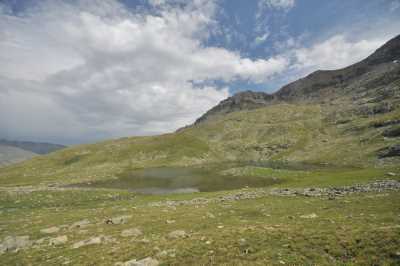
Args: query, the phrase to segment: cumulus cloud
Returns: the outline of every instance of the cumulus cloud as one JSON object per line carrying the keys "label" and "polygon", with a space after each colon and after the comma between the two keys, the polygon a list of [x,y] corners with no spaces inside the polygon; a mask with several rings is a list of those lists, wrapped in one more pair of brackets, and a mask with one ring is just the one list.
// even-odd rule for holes
{"label": "cumulus cloud", "polygon": [[223,48],[204,46],[211,28],[216,27],[214,17],[217,6],[213,0],[178,1],[152,0],[153,9],[129,10],[117,1],[81,1],[72,2],[60,1],[42,1],[18,14],[14,14],[4,5],[0,5],[0,96],[1,100],[0,113],[0,136],[71,142],[87,142],[102,138],[132,135],[153,134],[171,131],[190,123],[229,94],[228,89],[212,85],[214,81],[248,80],[257,83],[264,82],[287,68],[288,62],[285,57],[275,57],[267,59],[251,59],[243,57],[238,53]]}
{"label": "cumulus cloud", "polygon": [[387,38],[382,39],[378,38],[363,39],[354,41],[350,40],[343,35],[338,34],[331,37],[308,48],[299,48],[294,50],[294,55],[296,63],[294,67],[301,69],[323,69],[330,70],[345,67],[364,59],[387,41]]}

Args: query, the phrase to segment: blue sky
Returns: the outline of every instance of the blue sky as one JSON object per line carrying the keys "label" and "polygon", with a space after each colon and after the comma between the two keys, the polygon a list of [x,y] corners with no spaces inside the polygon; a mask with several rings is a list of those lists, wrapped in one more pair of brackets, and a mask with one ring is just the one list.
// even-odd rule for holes
{"label": "blue sky", "polygon": [[191,0],[69,0],[1,0],[0,5],[0,123],[0,138],[50,141],[68,144],[92,142],[104,139],[126,136],[159,134],[173,131],[192,122],[218,102],[240,90],[257,90],[271,93],[288,83],[319,69],[335,69],[347,66],[364,58],[391,38],[400,33],[400,0],[329,0]]}

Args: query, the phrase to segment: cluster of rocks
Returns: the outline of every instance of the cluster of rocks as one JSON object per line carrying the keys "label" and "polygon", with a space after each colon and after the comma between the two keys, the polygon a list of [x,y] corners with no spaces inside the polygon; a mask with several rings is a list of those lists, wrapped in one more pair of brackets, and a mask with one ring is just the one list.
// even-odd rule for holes
{"label": "cluster of rocks", "polygon": [[234,201],[248,199],[254,199],[262,197],[268,195],[267,191],[263,189],[257,189],[252,191],[247,191],[243,190],[243,191],[233,194],[226,195],[215,198],[206,198],[200,197],[189,200],[171,201],[171,200],[155,202],[149,203],[149,206],[154,207],[160,207],[164,206],[171,207],[183,205],[205,205],[211,203],[220,203],[228,201]]}
{"label": "cluster of rocks", "polygon": [[2,242],[0,242],[0,254],[2,254],[6,252],[16,252],[22,249],[28,248],[32,246],[34,242],[30,240],[29,236],[8,236],[7,238],[6,236]]}
{"label": "cluster of rocks", "polygon": [[385,148],[378,151],[378,157],[380,158],[395,157],[400,156],[400,144],[398,144],[396,145],[390,146]]}
{"label": "cluster of rocks", "polygon": [[171,207],[183,205],[205,205],[211,203],[220,203],[225,202],[259,198],[271,195],[276,196],[296,196],[319,197],[326,197],[333,198],[354,193],[375,192],[380,192],[393,190],[400,191],[400,182],[396,180],[379,180],[377,181],[365,184],[358,184],[351,186],[320,188],[301,188],[303,189],[295,188],[292,189],[288,188],[277,188],[268,190],[264,189],[254,189],[250,190],[244,189],[242,191],[232,194],[221,196],[214,198],[195,198],[190,200],[170,201],[162,201],[150,203],[149,206],[156,207]]}
{"label": "cluster of rocks", "polygon": [[270,195],[285,196],[298,196],[317,197],[321,197],[325,196],[331,198],[342,196],[355,193],[376,192],[380,192],[394,190],[400,190],[400,182],[395,180],[381,180],[370,183],[364,184],[358,184],[351,186],[338,187],[318,188],[291,189],[274,189],[270,191]]}

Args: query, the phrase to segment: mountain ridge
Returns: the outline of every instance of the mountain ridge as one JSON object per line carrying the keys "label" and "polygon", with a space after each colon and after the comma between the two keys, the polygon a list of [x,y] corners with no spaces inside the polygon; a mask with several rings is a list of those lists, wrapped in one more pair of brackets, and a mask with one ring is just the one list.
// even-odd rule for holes
{"label": "mountain ridge", "polygon": [[[212,109],[195,124],[175,132],[156,136],[131,137],[105,141],[93,144],[79,145],[60,150],[45,156],[38,156],[22,163],[0,168],[0,184],[26,184],[54,182],[68,184],[113,179],[139,168],[170,166],[188,166],[243,161],[279,161],[331,165],[346,167],[382,167],[382,165],[399,165],[400,159],[400,64],[392,59],[398,55],[397,51],[392,52],[400,40],[398,36],[394,42],[389,42],[390,48],[386,45],[367,60],[380,63],[371,67],[362,60],[361,69],[357,64],[346,69],[349,79],[338,79],[335,71],[318,71],[290,85],[295,89],[289,94],[280,92],[282,100],[276,94],[272,95],[256,92],[243,92],[227,99]],[[329,77],[334,77],[335,85]],[[366,73],[364,67],[370,69]]]}
{"label": "mountain ridge", "polygon": [[[208,111],[195,121],[194,126],[214,116],[228,113],[240,110],[249,110],[283,102],[293,102],[304,101],[319,102],[328,100],[331,95],[337,93],[345,93],[340,91],[340,87],[345,87],[354,80],[367,73],[380,72],[385,71],[387,74],[384,82],[388,83],[400,77],[400,34],[387,42],[372,54],[359,62],[343,68],[334,70],[318,70],[313,72],[306,76],[288,84],[282,87],[277,91],[271,94],[263,92],[253,92],[249,91],[241,92],[235,94],[222,101]],[[373,82],[373,78],[368,82]],[[367,83],[362,85],[371,85]]]}
{"label": "mountain ridge", "polygon": [[2,139],[0,139],[0,145],[15,147],[32,152],[36,154],[41,154],[41,155],[50,153],[60,149],[66,148],[67,146],[56,144],[44,142],[21,141],[17,141]]}

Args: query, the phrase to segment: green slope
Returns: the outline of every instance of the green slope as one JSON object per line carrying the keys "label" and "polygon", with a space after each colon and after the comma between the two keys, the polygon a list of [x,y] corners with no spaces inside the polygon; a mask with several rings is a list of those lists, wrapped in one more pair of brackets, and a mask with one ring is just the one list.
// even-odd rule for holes
{"label": "green slope", "polygon": [[[269,161],[273,160],[299,162],[320,163],[341,167],[345,166],[360,167],[376,167],[395,165],[399,163],[400,145],[400,64],[398,60],[400,48],[400,36],[397,36],[363,61],[343,69],[331,71],[317,71],[284,87],[275,94],[244,92],[233,96],[223,101],[204,115],[193,125],[173,133],[158,136],[125,138],[107,141],[91,145],[83,145],[68,148],[15,165],[0,169],[0,185],[22,185],[54,182],[65,184],[94,180],[112,179],[127,171],[137,168],[164,166],[178,166],[199,165],[207,163],[223,163],[229,161]],[[397,147],[397,156],[380,158],[390,147]]]}
{"label": "green slope", "polygon": [[376,128],[372,125],[380,121],[389,121],[400,119],[400,110],[366,117],[352,116],[351,121],[339,122],[331,120],[332,112],[341,106],[328,106],[317,104],[277,104],[271,106],[249,111],[234,112],[172,134],[147,137],[135,137],[112,140],[91,145],[84,145],[68,148],[49,155],[38,157],[26,162],[0,169],[0,183],[4,185],[9,184],[33,184],[43,182],[73,183],[84,181],[115,178],[119,174],[129,169],[148,167],[178,165],[182,166],[209,163],[222,163],[226,161],[257,160],[285,160],[302,162],[325,163],[334,165],[371,166],[380,163],[392,164],[399,161],[395,157],[382,160],[377,159],[377,151],[387,146],[400,143],[399,138],[385,138],[382,133],[395,126]]}

